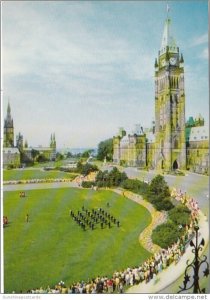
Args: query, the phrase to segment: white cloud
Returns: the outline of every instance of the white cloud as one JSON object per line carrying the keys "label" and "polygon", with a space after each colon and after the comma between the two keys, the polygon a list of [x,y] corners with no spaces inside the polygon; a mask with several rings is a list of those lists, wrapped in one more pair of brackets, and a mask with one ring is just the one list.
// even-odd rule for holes
{"label": "white cloud", "polygon": [[207,48],[203,49],[203,50],[200,56],[202,58],[208,60],[209,56],[209,50],[210,49]]}
{"label": "white cloud", "polygon": [[208,33],[205,33],[201,35],[194,38],[191,43],[191,46],[196,46],[204,44],[208,42]]}
{"label": "white cloud", "polygon": [[132,54],[132,58],[130,59],[129,64],[126,65],[126,74],[130,79],[142,81],[147,80],[152,80],[154,71],[154,63],[151,59],[152,55],[148,53],[141,53],[137,52]]}
{"label": "white cloud", "polygon": [[[53,70],[58,73],[59,65],[65,65],[67,70],[69,65],[86,65],[86,70],[88,65],[120,63],[128,59],[128,55],[129,47],[126,42],[115,36],[110,36],[106,29],[98,34],[97,29],[90,30],[82,18],[78,16],[77,20],[69,18],[61,28],[59,24],[59,20],[49,20],[49,15],[46,16],[46,20],[38,11],[23,6],[23,11],[9,11],[8,18],[5,26],[7,34],[3,32],[3,74],[13,75],[35,73],[40,74],[40,68],[46,72]],[[80,72],[80,68],[78,68],[78,75]],[[72,71],[70,67],[68,71]]]}

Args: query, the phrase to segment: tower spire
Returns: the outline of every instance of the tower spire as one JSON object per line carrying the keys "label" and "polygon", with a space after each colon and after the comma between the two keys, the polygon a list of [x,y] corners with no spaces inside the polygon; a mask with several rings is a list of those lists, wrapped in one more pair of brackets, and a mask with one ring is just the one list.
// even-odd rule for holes
{"label": "tower spire", "polygon": [[164,28],[161,45],[160,52],[160,54],[166,53],[167,49],[172,53],[178,53],[178,47],[176,46],[176,42],[171,33],[171,20],[169,16],[170,7],[169,6],[167,1],[166,11],[167,9],[167,16],[165,22]]}
{"label": "tower spire", "polygon": [[167,19],[169,19],[169,14],[170,8],[167,0],[166,11],[167,9]]}
{"label": "tower spire", "polygon": [[7,114],[5,119],[4,122],[4,147],[14,147],[14,131],[13,120],[11,116],[11,109],[9,101],[8,103],[7,110]]}
{"label": "tower spire", "polygon": [[11,110],[9,101],[8,100],[7,113],[10,114]]}

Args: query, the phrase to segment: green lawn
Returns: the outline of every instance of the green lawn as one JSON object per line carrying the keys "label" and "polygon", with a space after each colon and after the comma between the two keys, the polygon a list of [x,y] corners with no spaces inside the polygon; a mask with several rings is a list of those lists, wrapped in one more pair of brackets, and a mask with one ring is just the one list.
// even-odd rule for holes
{"label": "green lawn", "polygon": [[[4,228],[4,274],[5,292],[17,292],[42,286],[52,286],[62,280],[68,285],[75,281],[96,277],[98,275],[110,275],[115,271],[130,266],[138,265],[148,258],[151,254],[140,246],[138,239],[139,234],[151,221],[151,216],[147,210],[134,202],[111,191],[103,191],[83,190],[70,188],[70,189],[35,190],[27,191],[27,197],[23,198],[19,198],[19,192],[4,192],[4,215],[8,216],[9,220],[9,226]],[[72,219],[69,215],[70,208],[74,211],[81,210],[82,205],[89,209],[103,207],[121,221],[121,227],[114,226],[103,229],[98,228],[92,231],[90,229],[84,232]],[[30,214],[30,222],[26,224],[25,219],[26,212]],[[105,207],[108,200],[110,204],[110,208]]]}
{"label": "green lawn", "polygon": [[25,170],[27,169],[22,169],[16,170],[18,169],[12,170],[3,170],[3,179],[4,181],[17,180],[43,179],[47,179],[66,178],[74,178],[78,175],[76,174],[68,173],[55,170],[51,171],[46,171],[37,169],[33,168],[35,169]]}

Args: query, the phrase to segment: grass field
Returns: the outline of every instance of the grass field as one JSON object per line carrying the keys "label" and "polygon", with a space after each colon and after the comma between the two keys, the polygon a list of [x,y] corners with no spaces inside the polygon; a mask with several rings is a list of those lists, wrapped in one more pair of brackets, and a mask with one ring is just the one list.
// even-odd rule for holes
{"label": "grass field", "polygon": [[[5,292],[19,291],[39,287],[53,286],[61,280],[68,285],[75,281],[93,278],[99,275],[111,275],[115,271],[130,266],[138,265],[151,255],[139,243],[138,238],[139,234],[151,221],[151,216],[147,210],[134,202],[111,191],[99,191],[76,189],[65,189],[37,190],[27,191],[27,197],[19,199],[19,192],[4,192],[4,215],[8,216],[10,224],[4,228],[4,278]],[[103,207],[118,219],[122,225],[118,228],[114,225],[110,228],[90,230],[84,232],[72,219],[69,215],[69,210],[78,211],[83,205],[89,209]],[[30,218],[29,223],[25,222],[25,213],[29,213]],[[105,207],[108,200],[111,207]]]}
{"label": "grass field", "polygon": [[68,172],[54,171],[46,171],[34,168],[34,169],[27,170],[23,169],[7,170],[3,170],[3,179],[4,181],[17,180],[44,179],[48,179],[67,178],[74,178],[78,175],[77,174],[67,173]]}

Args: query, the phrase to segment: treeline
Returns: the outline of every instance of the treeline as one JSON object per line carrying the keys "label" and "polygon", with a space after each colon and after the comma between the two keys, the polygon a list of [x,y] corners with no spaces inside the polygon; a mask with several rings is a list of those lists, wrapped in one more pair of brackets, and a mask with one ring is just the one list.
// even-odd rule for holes
{"label": "treeline", "polygon": [[108,170],[102,171],[101,170],[97,173],[95,181],[89,182],[85,182],[85,180],[82,184],[83,187],[88,188],[93,187],[91,186],[104,187],[109,187],[109,188],[122,186],[123,182],[128,179],[128,178],[125,172],[121,172],[115,167],[109,172]]}
{"label": "treeline", "polygon": [[61,171],[72,173],[78,173],[84,176],[86,176],[92,172],[98,171],[98,167],[96,165],[88,163],[84,164],[83,164],[80,160],[77,164],[76,168],[71,168],[59,167],[58,169]]}

